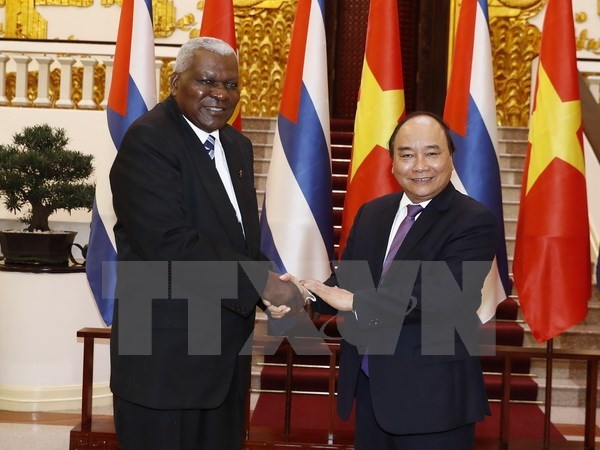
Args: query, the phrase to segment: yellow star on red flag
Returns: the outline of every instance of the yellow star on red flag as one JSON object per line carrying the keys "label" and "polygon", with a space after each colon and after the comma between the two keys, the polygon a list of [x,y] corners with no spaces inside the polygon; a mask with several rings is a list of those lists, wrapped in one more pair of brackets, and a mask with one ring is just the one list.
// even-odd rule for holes
{"label": "yellow star on red flag", "polygon": [[[387,149],[389,138],[404,110],[404,91],[400,89],[383,90],[365,60],[361,83],[360,99],[357,105],[356,124],[357,131],[355,135],[352,159],[352,168],[349,179],[351,180],[363,161],[376,145]],[[380,113],[385,110],[385,114]]]}
{"label": "yellow star on red flag", "polygon": [[540,175],[555,158],[559,158],[570,164],[585,175],[583,151],[577,134],[581,124],[581,111],[580,100],[562,101],[544,68],[540,63],[537,99],[537,104],[530,121],[530,136],[531,148],[529,170],[527,174],[526,195]]}

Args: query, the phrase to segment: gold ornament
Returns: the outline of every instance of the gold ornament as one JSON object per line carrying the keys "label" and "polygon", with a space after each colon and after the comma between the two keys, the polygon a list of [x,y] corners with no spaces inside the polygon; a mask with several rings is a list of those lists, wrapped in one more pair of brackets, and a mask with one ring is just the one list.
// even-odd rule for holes
{"label": "gold ornament", "polygon": [[530,109],[532,61],[539,52],[541,33],[536,27],[528,23],[527,19],[534,16],[540,12],[547,0],[490,0],[490,25],[496,99],[497,120],[499,125],[524,127],[528,126]]}
{"label": "gold ornament", "polygon": [[[259,2],[248,0],[244,2],[235,0],[235,20],[239,54],[241,95],[240,102],[242,116],[265,117],[276,117],[278,113],[289,51],[292,24],[294,20],[297,0],[281,0],[270,2]],[[254,4],[249,7],[242,7],[241,3]]]}

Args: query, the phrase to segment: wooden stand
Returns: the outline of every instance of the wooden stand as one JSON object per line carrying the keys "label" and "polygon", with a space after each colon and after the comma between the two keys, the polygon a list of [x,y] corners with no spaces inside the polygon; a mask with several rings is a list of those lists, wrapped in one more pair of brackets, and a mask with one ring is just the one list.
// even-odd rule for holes
{"label": "wooden stand", "polygon": [[69,450],[92,449],[105,449],[116,450],[119,448],[115,434],[113,416],[93,417],[92,412],[93,374],[94,339],[110,339],[111,329],[89,328],[85,328],[77,331],[77,337],[83,337],[84,343],[82,394],[81,422],[72,429],[70,433],[70,441]]}

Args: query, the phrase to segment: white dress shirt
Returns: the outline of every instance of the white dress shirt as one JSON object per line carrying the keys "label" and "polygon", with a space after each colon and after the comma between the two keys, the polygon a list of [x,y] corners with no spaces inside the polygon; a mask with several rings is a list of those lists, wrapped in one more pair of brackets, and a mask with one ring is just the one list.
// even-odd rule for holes
{"label": "white dress shirt", "polygon": [[[209,134],[215,138],[214,155],[215,166],[217,170],[230,201],[235,211],[239,223],[245,236],[244,228],[241,214],[233,186],[223,147],[220,141],[219,130],[208,133],[194,125],[187,117],[183,116],[185,120],[189,123],[192,129],[196,133],[202,144],[205,142]],[[198,151],[204,151],[201,147]]]}

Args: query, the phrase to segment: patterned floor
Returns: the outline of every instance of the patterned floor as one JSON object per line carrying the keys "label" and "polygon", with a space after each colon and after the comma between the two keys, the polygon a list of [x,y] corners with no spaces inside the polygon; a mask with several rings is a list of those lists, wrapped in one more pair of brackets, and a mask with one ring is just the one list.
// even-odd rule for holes
{"label": "patterned floor", "polygon": [[[0,411],[0,450],[67,450],[69,445],[69,432],[74,425],[79,422],[79,415],[77,411],[46,412],[31,413]],[[584,410],[579,408],[553,407],[552,412],[552,421],[569,441],[583,441]],[[111,414],[111,407],[102,407],[94,410],[94,414]],[[597,436],[596,441],[600,443],[600,428],[597,427]],[[600,410],[597,410],[597,424],[600,424]]]}

